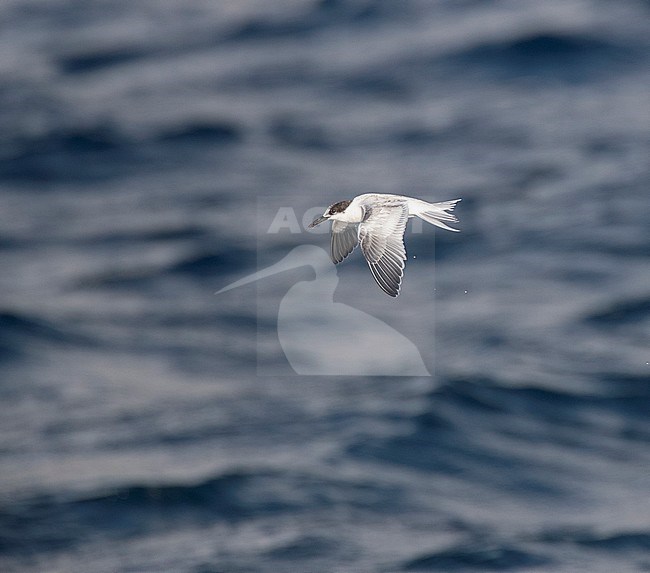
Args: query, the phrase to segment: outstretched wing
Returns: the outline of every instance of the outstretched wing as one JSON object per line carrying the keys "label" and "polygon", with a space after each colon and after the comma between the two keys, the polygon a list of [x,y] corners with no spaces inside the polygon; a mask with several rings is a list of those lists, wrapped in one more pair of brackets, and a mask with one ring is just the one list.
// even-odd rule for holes
{"label": "outstretched wing", "polygon": [[354,249],[357,245],[358,241],[358,225],[354,223],[349,223],[336,220],[332,221],[331,236],[331,259],[336,265],[346,258]]}
{"label": "outstretched wing", "polygon": [[359,239],[362,251],[367,261],[373,276],[380,288],[390,296],[395,297],[399,294],[405,265],[406,255],[403,238],[408,218],[408,208],[405,202],[395,202],[372,207],[368,209],[364,221],[359,224]]}

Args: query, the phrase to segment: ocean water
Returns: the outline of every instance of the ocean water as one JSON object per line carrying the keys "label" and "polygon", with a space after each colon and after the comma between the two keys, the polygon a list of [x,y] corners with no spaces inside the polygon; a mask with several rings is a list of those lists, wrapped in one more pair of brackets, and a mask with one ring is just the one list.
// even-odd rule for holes
{"label": "ocean water", "polygon": [[[4,0],[0,9],[0,571],[24,573],[111,572],[251,573],[537,571],[604,573],[650,571],[650,5],[642,0],[484,1],[303,0],[195,2],[177,0]],[[340,266],[334,300],[375,317],[416,345],[431,377],[297,375],[278,336],[279,310],[293,285],[316,280],[305,264],[217,296],[214,291],[278,261],[304,243],[329,248],[327,235],[304,232],[304,213],[365,192],[403,193],[434,201],[463,197],[457,209],[462,233],[415,227],[406,234],[409,257],[402,295],[393,301],[376,287],[358,251]],[[345,348],[367,348],[365,340],[327,322],[305,320],[299,338],[314,332],[337,338],[338,346],[313,344],[304,348],[334,365]],[[296,216],[297,227],[268,232],[279,210]],[[371,345],[390,357],[394,349],[388,340]]]}

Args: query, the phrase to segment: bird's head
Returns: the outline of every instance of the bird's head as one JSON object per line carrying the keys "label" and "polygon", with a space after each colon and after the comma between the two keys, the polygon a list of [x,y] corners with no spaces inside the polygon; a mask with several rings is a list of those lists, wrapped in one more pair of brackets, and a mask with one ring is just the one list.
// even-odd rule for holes
{"label": "bird's head", "polygon": [[349,200],[345,200],[333,204],[329,206],[323,214],[315,219],[308,227],[312,228],[329,219],[334,215],[344,212],[350,204],[352,202]]}

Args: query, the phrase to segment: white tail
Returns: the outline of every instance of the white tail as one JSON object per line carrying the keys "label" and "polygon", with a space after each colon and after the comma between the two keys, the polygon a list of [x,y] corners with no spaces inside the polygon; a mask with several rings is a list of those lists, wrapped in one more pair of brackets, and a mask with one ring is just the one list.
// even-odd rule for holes
{"label": "white tail", "polygon": [[436,226],[450,231],[459,232],[460,230],[448,226],[444,222],[458,223],[458,219],[452,214],[453,209],[461,199],[457,199],[443,202],[430,203],[417,199],[410,199],[408,204],[409,210],[409,215],[418,217],[427,222]]}

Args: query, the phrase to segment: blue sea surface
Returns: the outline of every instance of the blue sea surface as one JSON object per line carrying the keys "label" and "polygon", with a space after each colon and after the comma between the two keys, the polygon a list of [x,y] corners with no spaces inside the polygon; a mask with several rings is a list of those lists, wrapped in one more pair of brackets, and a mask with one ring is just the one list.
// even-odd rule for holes
{"label": "blue sea surface", "polygon": [[[6,0],[0,7],[0,572],[345,573],[535,571],[606,573],[650,570],[650,3],[640,0],[490,0],[303,0],[192,2],[181,0]],[[426,226],[407,232],[408,263],[401,297],[392,300],[376,287],[359,251],[339,266],[334,300],[372,315],[413,342],[433,376],[298,376],[278,340],[278,308],[292,285],[315,278],[305,265],[219,295],[214,292],[283,258],[301,243],[329,248],[329,236],[304,232],[303,213],[368,192],[400,193],[436,202],[461,197],[459,234]],[[305,322],[304,336],[314,327],[348,347],[365,343],[330,324]],[[300,232],[268,232],[279,208],[296,214]],[[312,348],[335,364],[342,348]]]}

